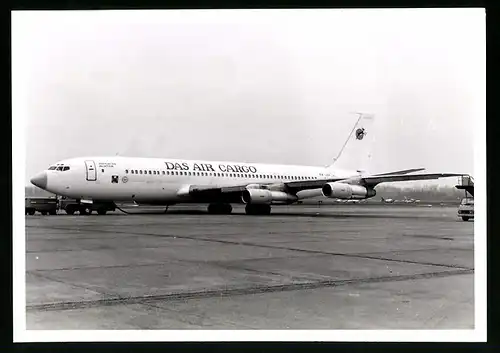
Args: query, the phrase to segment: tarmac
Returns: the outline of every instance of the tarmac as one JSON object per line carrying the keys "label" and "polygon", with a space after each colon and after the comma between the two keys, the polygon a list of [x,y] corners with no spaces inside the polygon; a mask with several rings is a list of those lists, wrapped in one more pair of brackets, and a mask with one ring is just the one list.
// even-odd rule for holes
{"label": "tarmac", "polygon": [[234,206],[233,215],[208,215],[206,205],[172,206],[166,214],[157,209],[129,208],[131,215],[115,212],[105,216],[91,215],[26,216],[26,325],[27,329],[315,329],[474,329],[474,222],[463,222],[456,216],[457,208],[384,205],[274,206],[271,216],[246,216],[242,206]]}

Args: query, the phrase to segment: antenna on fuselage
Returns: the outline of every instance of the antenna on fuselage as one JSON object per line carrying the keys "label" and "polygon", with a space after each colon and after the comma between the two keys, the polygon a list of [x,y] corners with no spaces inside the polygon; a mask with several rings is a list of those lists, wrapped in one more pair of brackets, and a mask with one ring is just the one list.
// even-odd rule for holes
{"label": "antenna on fuselage", "polygon": [[356,130],[356,139],[360,140],[364,138],[364,137],[367,133],[365,129],[363,128],[356,129],[359,123],[363,118],[368,119],[373,119],[375,115],[371,114],[367,114],[359,112],[351,112],[351,114],[356,114],[360,116],[358,118],[347,138],[342,147],[337,155],[333,160],[333,162],[329,167],[333,166],[341,156],[350,139],[352,135],[355,131]]}

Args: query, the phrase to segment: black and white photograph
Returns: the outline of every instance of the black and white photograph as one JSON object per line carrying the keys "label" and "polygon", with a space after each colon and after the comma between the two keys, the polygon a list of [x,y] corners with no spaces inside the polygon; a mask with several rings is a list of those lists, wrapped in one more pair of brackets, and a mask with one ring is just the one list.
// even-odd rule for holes
{"label": "black and white photograph", "polygon": [[18,341],[216,341],[239,340],[332,341],[482,341],[486,339],[486,214],[485,169],[486,73],[485,10],[480,8],[408,9],[277,9],[12,11],[13,210],[14,339]]}

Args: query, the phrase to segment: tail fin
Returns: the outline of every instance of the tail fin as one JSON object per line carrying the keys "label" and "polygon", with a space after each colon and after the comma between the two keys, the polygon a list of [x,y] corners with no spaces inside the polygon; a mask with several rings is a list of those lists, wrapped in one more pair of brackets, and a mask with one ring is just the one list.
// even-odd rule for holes
{"label": "tail fin", "polygon": [[355,112],[358,114],[358,118],[342,147],[333,162],[328,168],[332,167],[346,169],[357,170],[361,172],[366,171],[370,169],[371,155],[375,139],[373,126],[374,120],[374,115]]}

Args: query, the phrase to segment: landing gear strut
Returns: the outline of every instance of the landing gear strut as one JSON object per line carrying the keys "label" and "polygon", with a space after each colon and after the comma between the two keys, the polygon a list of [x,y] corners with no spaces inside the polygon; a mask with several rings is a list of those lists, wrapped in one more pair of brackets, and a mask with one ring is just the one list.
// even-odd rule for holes
{"label": "landing gear strut", "polygon": [[269,215],[271,212],[271,207],[270,205],[262,204],[247,204],[245,207],[245,211],[247,215]]}
{"label": "landing gear strut", "polygon": [[232,206],[230,204],[226,204],[212,203],[214,204],[209,204],[208,209],[208,213],[213,214],[231,214],[232,210]]}

